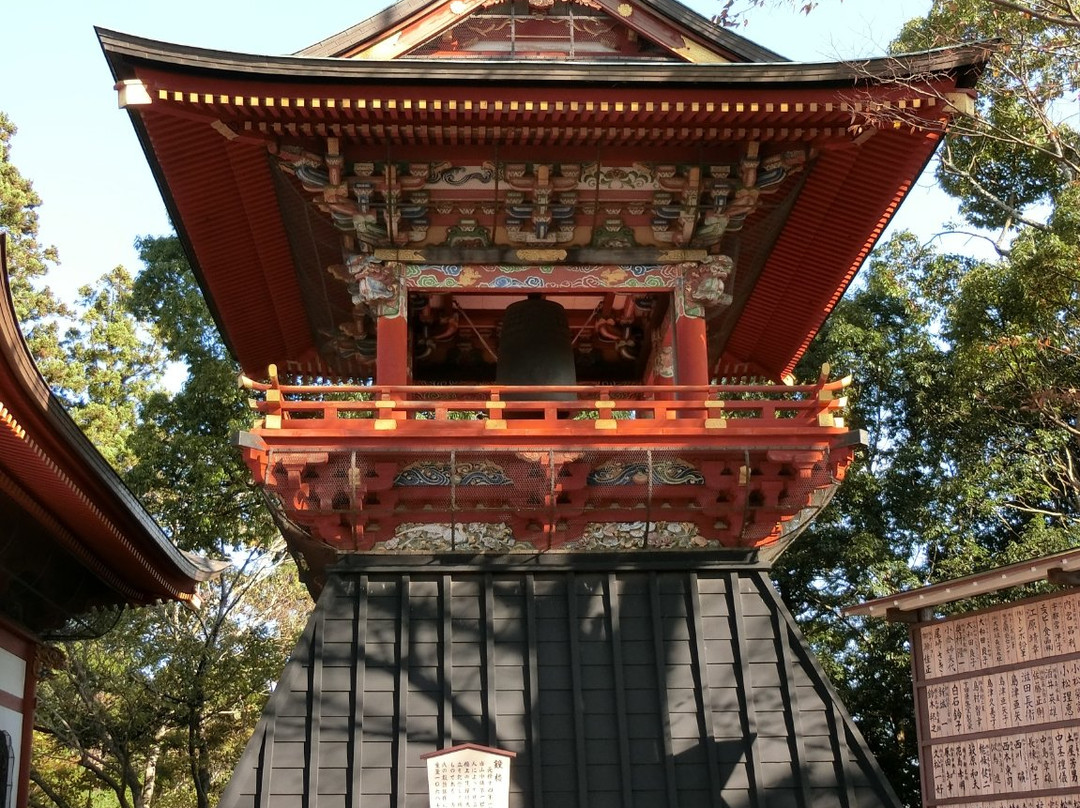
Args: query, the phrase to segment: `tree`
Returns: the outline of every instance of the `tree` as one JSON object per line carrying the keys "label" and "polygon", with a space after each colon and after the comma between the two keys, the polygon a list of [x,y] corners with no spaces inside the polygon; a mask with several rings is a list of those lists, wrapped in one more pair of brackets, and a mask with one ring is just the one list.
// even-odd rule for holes
{"label": "tree", "polygon": [[[237,570],[217,580],[212,603],[204,610],[187,659],[195,663],[173,682],[186,735],[185,756],[198,807],[205,808],[214,801],[244,744],[221,726],[220,716],[255,691],[264,697],[297,633],[311,604],[292,566],[278,571],[285,556],[283,542],[267,511],[262,496],[227,437],[248,425],[251,416],[237,381],[238,369],[225,350],[176,238],[145,238],[137,242],[145,267],[134,285],[130,308],[148,324],[172,361],[185,363],[189,375],[182,389],[172,397],[157,393],[146,402],[143,423],[131,441],[141,461],[130,477],[135,490],[152,505],[175,542],[182,548],[245,560]],[[232,754],[221,754],[226,745]]]}
{"label": "tree", "polygon": [[[850,470],[833,504],[782,558],[774,573],[781,591],[905,804],[920,805],[907,628],[878,621],[843,618],[841,608],[861,601],[1080,545],[1076,475],[1078,401],[1074,391],[1080,387],[1075,356],[1067,347],[1075,335],[1078,285],[1074,206],[1056,208],[1048,231],[1028,229],[1016,237],[1010,258],[992,263],[940,254],[901,233],[875,252],[861,285],[840,304],[807,355],[807,373],[827,357],[836,369],[855,375],[849,422],[868,431],[868,447]],[[1027,593],[1006,592],[1001,599]]]}
{"label": "tree", "polygon": [[63,644],[67,665],[40,686],[31,797],[34,808],[81,808],[90,793],[102,795],[101,802],[123,808],[207,806],[216,800],[257,719],[269,690],[307,612],[296,605],[304,597],[293,570],[278,564],[275,557],[256,552],[237,562],[237,569],[219,579],[205,593],[207,600],[197,613],[178,604],[124,611],[117,625],[102,637]]}
{"label": "tree", "polygon": [[133,313],[147,324],[171,361],[184,364],[189,372],[186,382],[175,395],[158,392],[145,401],[142,427],[133,435],[132,444],[141,461],[128,479],[136,492],[153,511],[174,541],[185,549],[227,556],[236,546],[271,548],[278,537],[261,495],[227,436],[251,425],[245,395],[236,382],[240,371],[224,348],[176,237],[145,238],[137,242],[145,268],[134,284],[130,303]]}
{"label": "tree", "polygon": [[[120,269],[110,274],[98,288],[83,290],[80,318],[62,345],[72,361],[90,366],[85,386],[77,390],[75,413],[120,463],[126,480],[180,548],[231,561],[234,567],[203,589],[204,607],[194,613],[176,604],[123,613],[112,631],[100,639],[64,644],[68,665],[41,686],[37,746],[33,772],[35,808],[77,808],[91,791],[121,808],[214,804],[238,757],[311,605],[293,567],[284,564],[284,545],[228,436],[250,418],[236,381],[237,370],[221,345],[175,237],[139,240],[145,270],[133,281]],[[152,384],[167,359],[184,364],[189,372],[181,389],[173,394]],[[147,334],[164,347],[164,353],[147,349]]]}
{"label": "tree", "polygon": [[901,233],[875,251],[863,278],[833,314],[806,357],[811,368],[826,360],[855,378],[850,422],[869,430],[869,448],[852,468],[833,505],[781,561],[776,573],[781,590],[905,803],[920,804],[906,630],[879,621],[845,620],[839,609],[863,600],[1080,545],[1080,489],[1077,476],[1080,370],[1075,351],[1080,333],[1080,195],[1075,131],[1062,117],[1061,102],[1077,93],[1078,28],[1072,7],[1063,3],[992,0],[937,0],[926,18],[910,22],[894,46],[900,52],[976,39],[997,39],[1000,43],[983,78],[974,114],[960,118],[947,136],[936,172],[943,188],[957,199],[967,227],[985,235],[998,251],[992,261],[946,254]]}
{"label": "tree", "polygon": [[918,804],[919,793],[916,740],[905,629],[887,625],[866,625],[842,619],[840,609],[855,602],[919,585],[928,575],[925,562],[951,540],[950,528],[941,518],[946,446],[927,426],[947,378],[949,356],[931,330],[934,312],[914,298],[913,291],[944,260],[910,234],[899,234],[877,250],[871,259],[859,287],[841,301],[804,360],[799,373],[806,375],[828,360],[836,371],[855,375],[848,415],[851,426],[868,430],[868,446],[849,470],[834,502],[782,558],[773,573],[779,589],[898,792],[907,804]]}
{"label": "tree", "polygon": [[965,217],[975,226],[999,232],[998,245],[1005,249],[1017,225],[1045,229],[1045,221],[1032,206],[1056,206],[1058,192],[1080,179],[1080,156],[1077,131],[1063,120],[1063,104],[1076,94],[1080,80],[1080,21],[1073,3],[1050,0],[936,0],[927,17],[909,22],[893,46],[901,51],[931,48],[960,41],[984,40],[996,44],[979,86],[979,96],[974,114],[959,117],[946,140],[937,171],[942,187],[958,199]]}
{"label": "tree", "polygon": [[128,444],[142,416],[140,407],[158,388],[164,369],[163,353],[127,308],[132,291],[132,277],[123,267],[117,267],[92,286],[84,286],[79,290],[78,319],[68,327],[60,344],[64,358],[61,368],[53,372],[53,386],[66,402],[68,411],[106,459],[120,471],[129,471],[137,459]]}
{"label": "tree", "polygon": [[[981,513],[986,520],[977,543],[993,553],[1007,553],[1012,546],[1030,541],[1048,549],[1077,544],[1080,493],[1077,472],[1080,369],[1073,351],[1080,333],[1080,273],[1076,243],[1080,206],[1080,134],[1065,118],[1065,107],[1080,88],[1080,20],[1072,3],[1053,0],[937,0],[926,19],[912,21],[898,38],[897,48],[930,47],[961,37],[991,39],[999,43],[980,86],[980,98],[973,115],[964,116],[947,138],[938,171],[944,189],[958,198],[969,225],[993,229],[1000,260],[970,264],[958,272],[939,274],[926,295],[940,302],[940,334],[953,351],[952,387],[940,416],[957,451],[957,469],[970,485],[983,493]],[[976,551],[974,557],[985,564],[987,555]]]}
{"label": "tree", "polygon": [[803,14],[808,14],[818,6],[818,0],[770,0],[728,0],[722,0],[718,13],[714,15],[713,19],[717,24],[727,27],[736,27],[744,23],[753,10],[771,5],[782,7],[789,7],[798,11]]}
{"label": "tree", "polygon": [[10,279],[16,314],[23,327],[26,338],[46,377],[50,377],[62,367],[57,318],[69,315],[69,310],[41,281],[58,260],[56,249],[38,243],[38,226],[37,209],[41,204],[41,199],[11,161],[11,142],[17,130],[14,124],[0,110],[0,228],[7,232],[7,249]]}
{"label": "tree", "polygon": [[[39,367],[77,422],[144,501],[179,547],[231,561],[234,567],[203,591],[204,608],[197,613],[175,604],[118,613],[112,631],[97,639],[62,643],[67,664],[39,685],[30,801],[35,808],[81,808],[90,801],[127,808],[192,805],[208,808],[223,786],[311,605],[292,568],[282,565],[284,550],[259,496],[226,436],[249,417],[236,381],[236,369],[222,347],[175,238],[144,239],[138,244],[147,267],[137,280],[120,267],[80,290],[76,306],[64,306],[44,283],[58,256],[37,241],[39,197],[10,161],[14,125],[0,113],[0,225],[7,231],[9,264],[16,309]],[[189,377],[176,395],[159,387],[168,360],[185,364]]]}

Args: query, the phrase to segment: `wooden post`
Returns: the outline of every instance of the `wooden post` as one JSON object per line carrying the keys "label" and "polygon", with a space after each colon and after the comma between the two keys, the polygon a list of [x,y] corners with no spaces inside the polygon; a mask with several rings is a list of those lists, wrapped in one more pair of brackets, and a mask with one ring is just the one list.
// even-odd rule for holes
{"label": "wooden post", "polygon": [[408,320],[403,316],[382,316],[377,318],[376,383],[380,385],[408,385]]}
{"label": "wooden post", "polygon": [[709,376],[706,325],[704,318],[685,315],[676,316],[675,351],[675,380],[678,385],[709,385]]}
{"label": "wooden post", "polygon": [[[708,362],[706,325],[703,317],[690,316],[685,314],[678,314],[675,321],[675,382],[679,385],[708,385],[710,380]],[[704,418],[709,416],[705,410],[683,410],[682,418]],[[692,394],[680,394],[679,398],[702,401],[708,396],[703,390]]]}
{"label": "wooden post", "polygon": [[646,370],[644,384],[649,385],[657,385],[674,384],[675,361],[674,329],[670,319],[665,319],[657,336],[654,340],[653,353],[650,363]]}

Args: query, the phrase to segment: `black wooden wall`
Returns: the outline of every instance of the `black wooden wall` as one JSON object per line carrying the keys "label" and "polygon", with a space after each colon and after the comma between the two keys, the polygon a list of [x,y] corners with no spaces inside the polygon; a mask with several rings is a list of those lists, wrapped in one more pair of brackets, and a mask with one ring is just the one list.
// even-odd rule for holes
{"label": "black wooden wall", "polygon": [[[99,577],[84,560],[73,554],[69,547],[78,545],[78,539],[69,535],[72,543],[66,548],[50,530],[40,524],[37,515],[27,510],[28,498],[16,499],[4,491],[4,480],[0,480],[0,615],[46,639],[71,639],[97,636],[112,627],[117,617],[117,604],[130,597],[129,593],[122,593]],[[45,519],[52,520],[58,531],[64,531],[63,522],[42,508]]]}
{"label": "black wooden wall", "polygon": [[667,561],[649,571],[593,561],[588,570],[555,564],[492,566],[487,571],[443,559],[355,559],[335,568],[221,802],[222,808],[424,808],[428,803],[423,753],[470,741],[515,751],[510,805],[522,808],[664,808],[708,806],[788,808],[894,806],[895,798],[762,570],[750,567]]}

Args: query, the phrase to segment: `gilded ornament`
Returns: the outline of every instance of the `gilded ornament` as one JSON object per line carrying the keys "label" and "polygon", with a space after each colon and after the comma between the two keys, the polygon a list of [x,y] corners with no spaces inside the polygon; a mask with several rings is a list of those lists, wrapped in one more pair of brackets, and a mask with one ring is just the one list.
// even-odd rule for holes
{"label": "gilded ornament", "polygon": [[659,252],[656,263],[681,263],[691,261],[699,261],[703,260],[707,257],[707,253],[703,250],[667,250]]}
{"label": "gilded ornament", "polygon": [[561,261],[566,259],[567,255],[566,250],[557,249],[551,250],[529,249],[519,249],[514,252],[518,260],[534,263],[552,263]]}
{"label": "gilded ornament", "polygon": [[373,251],[373,256],[376,260],[385,261],[422,262],[426,260],[423,252],[418,250],[380,248]]}

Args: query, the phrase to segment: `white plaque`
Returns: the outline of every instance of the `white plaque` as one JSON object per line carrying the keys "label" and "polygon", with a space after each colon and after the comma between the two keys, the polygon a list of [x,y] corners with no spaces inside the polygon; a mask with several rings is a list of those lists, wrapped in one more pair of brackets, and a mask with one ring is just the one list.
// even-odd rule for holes
{"label": "white plaque", "polygon": [[430,808],[507,808],[509,801],[510,763],[517,753],[474,744],[466,743],[423,755],[427,766]]}

